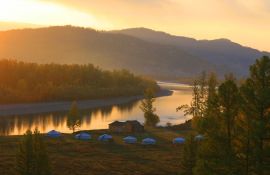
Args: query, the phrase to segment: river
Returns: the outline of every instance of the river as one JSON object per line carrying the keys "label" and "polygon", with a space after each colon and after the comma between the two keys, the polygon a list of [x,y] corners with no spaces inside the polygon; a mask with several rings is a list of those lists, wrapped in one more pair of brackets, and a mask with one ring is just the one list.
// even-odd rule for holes
{"label": "river", "polygon": [[[67,118],[67,112],[55,112],[51,113],[46,113],[26,115],[18,115],[6,116],[0,117],[0,135],[20,135],[24,134],[27,129],[33,129],[37,127],[42,133],[48,132],[53,129],[65,133],[69,133],[72,131],[67,128],[66,124]],[[137,120],[143,123],[144,119],[143,114],[139,107],[140,105],[140,100],[129,102],[129,103],[120,105],[116,105],[88,110],[81,110],[82,118],[82,124],[80,130],[104,129],[108,128],[108,124],[116,120],[120,121],[131,120]],[[159,125],[165,125],[168,123],[175,124],[179,124],[184,122],[191,117],[184,116],[182,112],[176,112],[176,108],[180,105],[185,104],[189,104],[191,100],[192,96],[192,92],[190,86],[182,84],[175,83],[157,82],[163,88],[170,89],[174,92],[170,95],[156,98],[154,105],[156,109],[156,113],[160,116],[160,121]]]}

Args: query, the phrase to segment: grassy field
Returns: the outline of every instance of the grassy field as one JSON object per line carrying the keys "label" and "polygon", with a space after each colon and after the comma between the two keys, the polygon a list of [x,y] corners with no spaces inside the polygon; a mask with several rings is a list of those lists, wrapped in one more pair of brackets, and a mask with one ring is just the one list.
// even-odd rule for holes
{"label": "grassy field", "polygon": [[[140,142],[142,138],[149,137],[157,138],[157,144],[152,146],[144,146],[139,143],[134,145],[131,145],[123,143],[122,138],[129,134],[120,134],[110,133],[106,130],[90,131],[92,138],[90,141],[82,141],[74,139],[74,136],[70,134],[66,134],[60,139],[45,138],[52,168],[53,175],[133,175],[170,175],[179,174],[181,171],[181,166],[180,162],[182,157],[183,145],[179,145],[177,146],[172,144],[172,139],[181,136],[185,136],[187,133],[183,131],[173,131],[163,128],[156,129],[148,129],[144,134],[134,134]],[[0,175],[11,175],[16,174],[14,169],[15,165],[15,156],[21,136],[10,136],[6,137],[0,137]],[[98,136],[104,133],[112,134],[114,139],[114,143],[104,143],[97,141]]]}

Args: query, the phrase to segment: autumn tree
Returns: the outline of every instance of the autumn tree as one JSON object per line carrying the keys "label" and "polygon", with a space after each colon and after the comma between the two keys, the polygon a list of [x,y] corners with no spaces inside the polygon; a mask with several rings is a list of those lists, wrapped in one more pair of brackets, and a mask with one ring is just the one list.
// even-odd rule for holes
{"label": "autumn tree", "polygon": [[70,110],[67,116],[67,127],[71,130],[72,130],[74,134],[75,130],[81,126],[81,117],[78,109],[77,102],[74,101],[71,106]]}
{"label": "autumn tree", "polygon": [[216,112],[218,109],[218,104],[217,93],[216,88],[218,83],[217,80],[216,75],[213,73],[207,75],[204,71],[197,80],[194,81],[192,98],[190,105],[187,105],[189,104],[179,106],[176,110],[179,111],[183,111],[185,116],[190,114],[193,118],[192,119],[192,125],[195,130],[202,133],[205,132],[205,128],[208,126],[203,126],[208,123],[207,121],[209,118],[210,113]]}
{"label": "autumn tree", "polygon": [[155,127],[160,121],[159,116],[156,114],[155,113],[156,109],[154,108],[153,104],[155,100],[154,97],[154,93],[152,89],[146,89],[144,93],[144,99],[141,103],[140,108],[144,113],[145,123],[146,126]]}
{"label": "autumn tree", "polygon": [[176,110],[179,111],[183,111],[185,116],[190,115],[194,116],[193,117],[192,122],[193,128],[195,128],[197,127],[197,123],[200,119],[204,117],[204,113],[206,106],[206,102],[208,93],[207,88],[207,76],[205,72],[203,72],[199,78],[195,80],[193,85],[192,92],[193,90],[192,99],[190,105],[187,104],[179,106]]}

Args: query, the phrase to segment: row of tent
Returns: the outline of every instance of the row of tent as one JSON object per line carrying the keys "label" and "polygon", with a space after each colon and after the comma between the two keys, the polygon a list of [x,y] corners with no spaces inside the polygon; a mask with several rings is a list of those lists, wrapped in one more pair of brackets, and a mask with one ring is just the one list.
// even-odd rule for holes
{"label": "row of tent", "polygon": [[[75,138],[81,140],[89,140],[91,139],[91,135],[87,133],[83,132],[80,133],[75,135]],[[124,138],[123,137],[123,141],[126,143],[131,144],[137,143],[137,138],[132,136],[128,136]],[[152,138],[146,138],[142,140],[142,144],[145,145],[152,145],[156,144],[156,140]],[[47,135],[48,137],[55,138],[61,137],[61,133],[57,131],[53,130],[47,133]],[[99,141],[109,141],[113,139],[112,135],[104,134],[102,136],[101,134],[98,138]],[[179,137],[173,139],[173,144],[181,144],[185,143],[185,138]],[[205,138],[201,135],[194,136],[196,141],[200,141],[204,139]]]}

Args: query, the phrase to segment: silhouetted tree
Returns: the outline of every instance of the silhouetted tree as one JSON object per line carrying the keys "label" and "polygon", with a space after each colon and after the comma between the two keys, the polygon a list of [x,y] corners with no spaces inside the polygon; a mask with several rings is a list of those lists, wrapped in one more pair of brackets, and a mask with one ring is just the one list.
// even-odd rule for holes
{"label": "silhouetted tree", "polygon": [[248,162],[251,158],[252,163],[247,163],[248,167],[247,169],[250,171],[254,170],[253,174],[254,173],[260,175],[267,174],[270,172],[270,168],[267,164],[270,164],[269,156],[269,143],[265,142],[270,139],[270,110],[269,112],[270,106],[270,57],[265,56],[260,59],[256,60],[256,63],[250,67],[250,77],[246,81],[242,87],[241,90],[243,97],[243,103],[246,105],[242,105],[244,111],[246,116],[245,119],[247,120],[246,125],[246,131],[248,132],[246,144],[247,142],[249,146],[248,148],[249,152],[246,156]]}
{"label": "silhouetted tree", "polygon": [[[238,87],[232,75],[225,78],[225,81],[218,86],[215,78],[213,75],[208,78],[207,84],[203,83],[196,83],[193,89],[193,99],[190,106],[183,106],[178,109],[184,109],[185,114],[193,114],[195,122],[193,126],[196,131],[204,135],[206,139],[201,142],[197,150],[197,157],[195,165],[192,172],[197,175],[219,174],[223,175],[238,174],[247,174],[262,175],[269,174],[270,170],[270,146],[268,141],[270,140],[270,58],[265,56],[257,60],[255,64],[250,67],[250,75],[241,86],[241,88]],[[205,91],[199,90],[204,88]]]}
{"label": "silhouetted tree", "polygon": [[210,74],[207,79],[205,87],[206,89],[206,97],[203,110],[202,109],[203,117],[198,118],[195,122],[194,128],[197,132],[201,134],[206,138],[200,144],[199,148],[197,152],[197,159],[196,164],[193,170],[194,174],[199,175],[218,174],[218,173],[226,175],[227,171],[224,166],[224,162],[223,161],[226,156],[226,152],[224,150],[224,135],[221,129],[222,127],[220,107],[217,88],[218,84],[215,74]]}
{"label": "silhouetted tree", "polygon": [[176,110],[178,111],[180,110],[184,111],[184,115],[192,115],[194,119],[198,118],[203,117],[204,113],[204,110],[206,106],[207,92],[207,77],[205,72],[203,72],[199,78],[194,81],[192,90],[193,90],[192,98],[191,103],[192,104],[188,105],[187,104],[179,106]]}
{"label": "silhouetted tree", "polygon": [[197,154],[197,143],[193,134],[192,134],[188,136],[187,135],[184,146],[183,158],[181,163],[183,168],[183,175],[193,175],[193,168],[194,168],[196,164]]}
{"label": "silhouetted tree", "polygon": [[36,129],[33,134],[29,129],[23,137],[23,139],[20,144],[18,152],[16,156],[17,167],[16,168],[18,174],[23,175],[49,175],[51,174],[48,156],[47,153],[45,144],[38,130]]}
{"label": "silhouetted tree", "polygon": [[224,165],[227,166],[228,172],[229,174],[233,174],[237,172],[234,165],[236,164],[236,159],[235,150],[233,146],[233,142],[235,139],[236,134],[235,133],[235,129],[236,131],[235,125],[237,118],[239,114],[240,103],[240,97],[239,90],[235,82],[235,78],[231,75],[226,77],[224,82],[219,86],[218,90],[218,94],[220,109],[221,121],[219,122],[222,122],[221,128],[223,133],[224,133],[224,138],[228,142],[224,145],[224,149],[226,153],[226,157],[224,157]]}
{"label": "silhouetted tree", "polygon": [[81,117],[79,111],[78,112],[77,102],[73,102],[69,112],[68,114],[67,121],[67,127],[73,131],[74,134],[75,130],[81,126]]}
{"label": "silhouetted tree", "polygon": [[144,99],[141,104],[140,107],[140,109],[144,112],[145,124],[146,126],[150,126],[153,127],[157,125],[160,121],[159,116],[156,114],[155,113],[156,110],[153,106],[154,101],[155,101],[154,97],[154,93],[152,89],[146,89],[145,93],[144,94]]}
{"label": "silhouetted tree", "polygon": [[238,96],[239,98],[238,88],[232,79],[226,79],[226,81],[219,86],[215,74],[211,73],[208,77],[204,74],[195,82],[195,86],[193,88],[193,98],[190,106],[182,106],[177,109],[184,110],[185,114],[193,115],[193,128],[199,133],[203,135],[206,139],[201,142],[198,148],[196,158],[197,156],[196,162],[193,169],[193,173],[197,175],[220,174],[226,175],[235,173],[235,169],[233,163],[232,163],[235,157],[231,148],[231,144],[232,140],[231,135],[234,129],[233,124],[235,118],[238,114]]}
{"label": "silhouetted tree", "polygon": [[16,158],[17,162],[17,166],[16,168],[19,174],[22,175],[33,175],[34,169],[34,160],[33,141],[33,136],[31,131],[29,129],[23,137],[23,139],[21,142],[19,146],[19,149]]}

